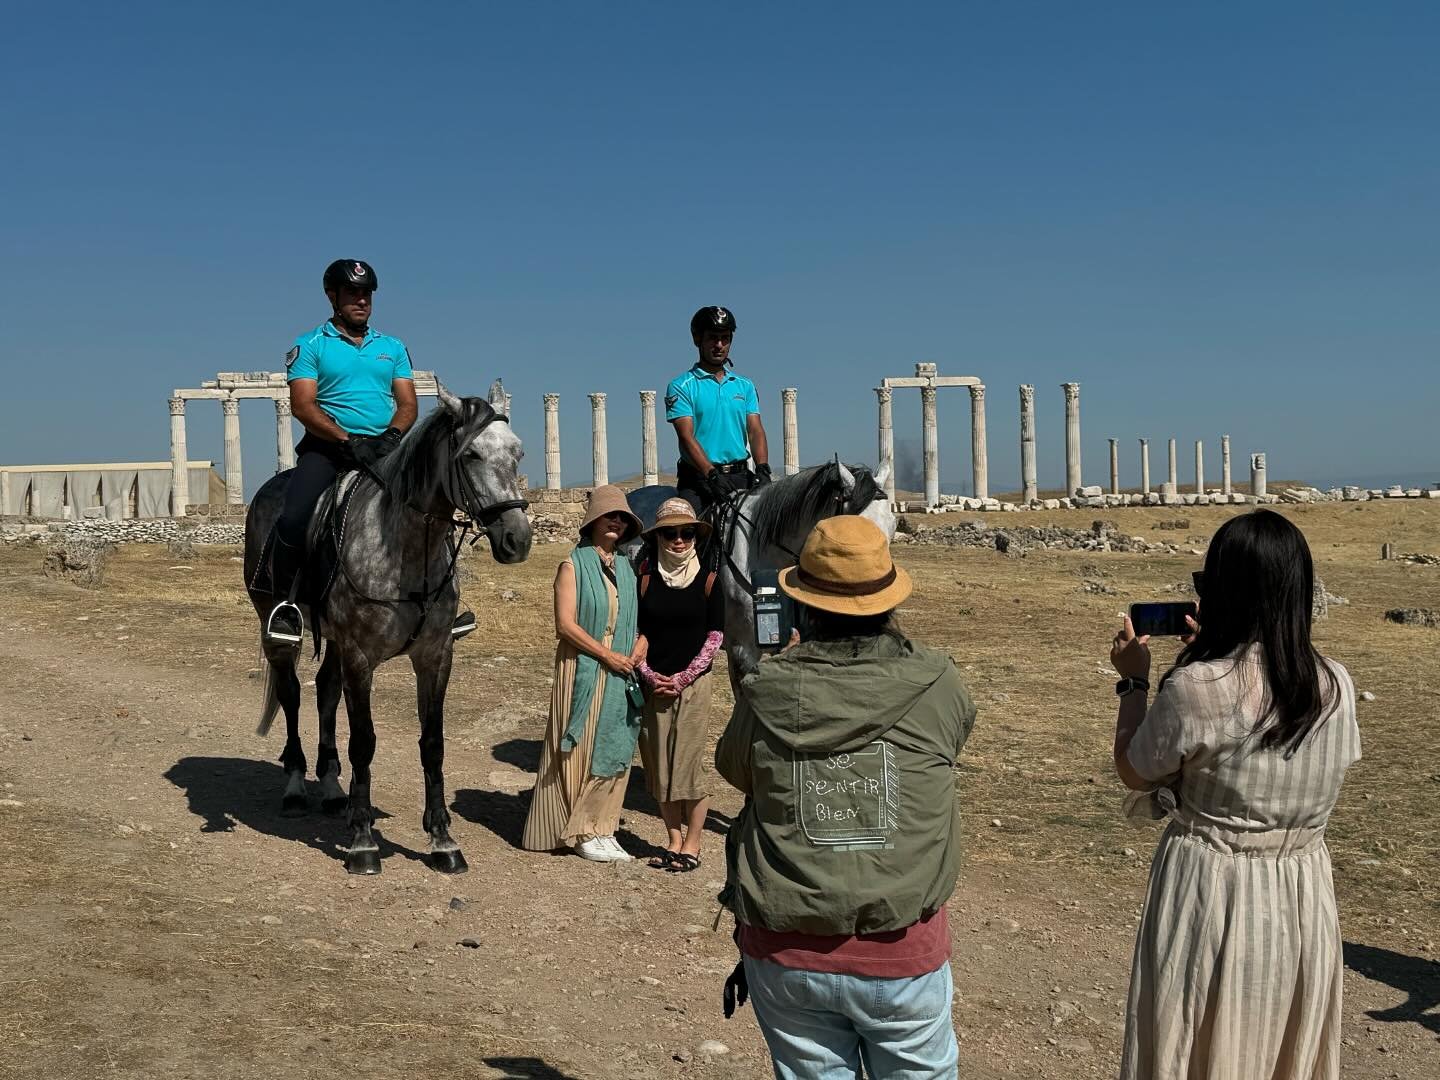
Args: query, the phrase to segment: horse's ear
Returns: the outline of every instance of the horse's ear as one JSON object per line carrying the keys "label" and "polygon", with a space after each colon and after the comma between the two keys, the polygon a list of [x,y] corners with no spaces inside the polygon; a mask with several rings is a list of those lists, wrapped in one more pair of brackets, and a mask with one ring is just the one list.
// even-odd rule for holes
{"label": "horse's ear", "polygon": [[854,493],[856,482],[855,476],[847,466],[842,463],[836,463],[839,470],[841,487],[847,499]]}
{"label": "horse's ear", "polygon": [[878,472],[874,473],[874,478],[877,488],[884,490],[886,489],[891,470],[891,464],[887,463],[882,465]]}
{"label": "horse's ear", "polygon": [[463,401],[452,393],[437,379],[436,384],[438,400],[443,408],[458,418],[463,418],[464,414]]}
{"label": "horse's ear", "polygon": [[501,379],[496,378],[490,388],[488,398],[490,405],[498,412],[505,413],[508,396],[503,387]]}

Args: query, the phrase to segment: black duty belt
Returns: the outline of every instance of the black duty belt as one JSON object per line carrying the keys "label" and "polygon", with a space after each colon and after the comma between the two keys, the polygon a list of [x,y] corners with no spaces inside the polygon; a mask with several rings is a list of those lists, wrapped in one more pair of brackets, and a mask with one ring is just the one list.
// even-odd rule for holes
{"label": "black duty belt", "polygon": [[743,473],[748,471],[748,461],[737,461],[739,462],[719,463],[712,463],[713,467],[722,474],[730,474]]}

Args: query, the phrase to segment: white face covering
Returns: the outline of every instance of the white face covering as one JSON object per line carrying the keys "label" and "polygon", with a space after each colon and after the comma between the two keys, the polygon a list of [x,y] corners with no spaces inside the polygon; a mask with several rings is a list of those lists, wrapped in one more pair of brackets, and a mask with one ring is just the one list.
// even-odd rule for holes
{"label": "white face covering", "polygon": [[700,568],[697,543],[692,542],[684,554],[676,554],[670,551],[668,545],[663,539],[658,539],[657,547],[660,575],[667,586],[678,589],[686,588],[695,580]]}

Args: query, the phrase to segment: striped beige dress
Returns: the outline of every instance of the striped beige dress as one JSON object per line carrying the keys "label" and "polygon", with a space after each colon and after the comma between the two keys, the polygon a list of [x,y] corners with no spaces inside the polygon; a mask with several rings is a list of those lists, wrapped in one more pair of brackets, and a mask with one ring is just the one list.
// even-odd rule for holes
{"label": "striped beige dress", "polygon": [[[597,722],[602,708],[608,670],[600,665],[583,737],[571,751],[562,750],[560,744],[568,726],[578,655],[574,647],[562,639],[557,648],[549,722],[543,739],[537,777],[522,839],[524,850],[547,851],[574,846],[588,837],[613,835],[618,825],[630,769],[615,777],[596,777],[589,775]],[[609,593],[609,613],[601,645],[611,647],[618,613],[618,596],[615,584],[606,577],[606,587]]]}
{"label": "striped beige dress", "polygon": [[1169,782],[1180,803],[1157,847],[1134,955],[1121,1075],[1126,1080],[1338,1080],[1341,1037],[1342,943],[1324,830],[1348,767],[1361,757],[1353,684],[1342,665],[1327,661],[1339,681],[1339,698],[1292,756],[1262,748],[1251,733],[1261,709],[1264,674],[1254,647],[1238,659],[1195,664],[1177,671],[1157,696],[1128,750],[1129,763],[1145,779]]}

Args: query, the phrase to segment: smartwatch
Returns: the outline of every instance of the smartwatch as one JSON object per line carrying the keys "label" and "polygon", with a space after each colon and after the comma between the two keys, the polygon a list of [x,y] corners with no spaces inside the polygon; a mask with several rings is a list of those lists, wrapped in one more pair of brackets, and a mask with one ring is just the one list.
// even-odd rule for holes
{"label": "smartwatch", "polygon": [[1118,696],[1124,697],[1136,691],[1148,691],[1150,684],[1147,679],[1136,677],[1127,677],[1117,681],[1115,689]]}

